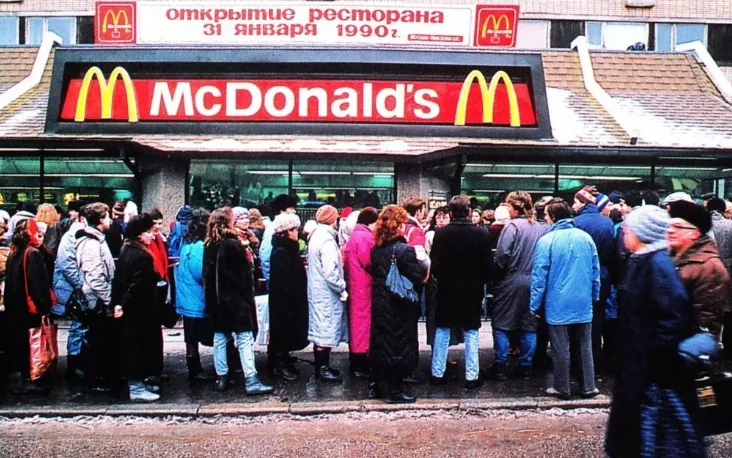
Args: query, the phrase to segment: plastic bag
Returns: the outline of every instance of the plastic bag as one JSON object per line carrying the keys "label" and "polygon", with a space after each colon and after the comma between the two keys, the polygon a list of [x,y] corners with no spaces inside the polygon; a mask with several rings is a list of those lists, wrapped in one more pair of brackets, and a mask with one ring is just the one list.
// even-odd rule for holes
{"label": "plastic bag", "polygon": [[31,380],[38,380],[44,375],[55,370],[58,358],[58,340],[57,342],[58,327],[56,324],[52,324],[49,316],[46,315],[41,318],[41,326],[36,328],[29,329],[30,361],[30,376]]}

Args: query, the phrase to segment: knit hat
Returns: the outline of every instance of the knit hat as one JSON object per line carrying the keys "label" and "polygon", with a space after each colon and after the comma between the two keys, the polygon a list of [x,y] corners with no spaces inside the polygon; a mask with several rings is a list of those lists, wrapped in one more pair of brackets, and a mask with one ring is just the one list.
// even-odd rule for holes
{"label": "knit hat", "polygon": [[136,240],[143,233],[149,231],[153,226],[153,219],[149,214],[145,213],[140,216],[133,216],[129,221],[125,229],[125,239]]}
{"label": "knit hat", "polygon": [[48,227],[47,223],[43,222],[37,222],[38,231],[41,233],[43,233],[45,235],[48,229]]}
{"label": "knit hat", "polygon": [[693,202],[689,202],[684,200],[681,200],[670,203],[669,213],[671,218],[681,218],[699,229],[702,234],[708,233],[712,227],[711,215],[702,207]]}
{"label": "knit hat", "polygon": [[599,193],[596,197],[596,205],[599,211],[602,211],[610,202],[609,197],[601,193]]}
{"label": "knit hat", "polygon": [[611,192],[608,196],[608,199],[614,204],[618,204],[624,202],[624,194],[621,192],[616,190]]}
{"label": "knit hat", "polygon": [[500,206],[495,209],[495,210],[494,214],[495,222],[504,223],[510,221],[510,216],[509,211],[507,206]]}
{"label": "knit hat", "polygon": [[337,220],[338,216],[338,212],[336,208],[330,205],[324,205],[317,210],[315,217],[317,222],[323,224],[332,225]]}
{"label": "knit hat", "polygon": [[692,198],[688,193],[684,192],[674,192],[663,199],[662,204],[665,206],[678,201],[683,201],[694,202]]}
{"label": "knit hat", "polygon": [[274,200],[274,205],[275,209],[278,213],[281,212],[285,212],[289,208],[295,208],[297,203],[296,197],[284,194],[279,194],[281,195],[276,196]]}
{"label": "knit hat", "polygon": [[249,216],[249,213],[247,209],[242,207],[237,206],[232,208],[232,213],[233,217],[232,221],[235,223],[241,218],[246,215],[247,216]]}
{"label": "knit hat", "polygon": [[191,220],[193,216],[193,208],[188,205],[182,205],[179,209],[176,215],[176,220],[182,223],[187,225]]}
{"label": "knit hat", "polygon": [[273,223],[274,225],[274,233],[276,234],[288,231],[295,228],[299,228],[300,224],[300,218],[295,214],[284,213],[276,216]]}
{"label": "knit hat", "polygon": [[574,198],[580,201],[581,203],[586,204],[595,203],[596,201],[595,197],[594,197],[590,191],[583,188],[575,194]]}
{"label": "knit hat", "polygon": [[312,233],[317,227],[317,222],[314,220],[308,220],[303,227],[303,233],[308,234]]}
{"label": "knit hat", "polygon": [[125,208],[123,203],[119,201],[116,201],[112,208],[112,214],[118,216],[118,217],[123,215],[124,213],[124,208]]}
{"label": "knit hat", "polygon": [[635,208],[629,213],[624,221],[624,226],[636,235],[641,242],[648,244],[660,241],[666,239],[666,231],[670,218],[669,214],[659,207],[648,205]]}
{"label": "knit hat", "polygon": [[340,217],[343,219],[346,219],[353,212],[353,208],[351,206],[347,206],[342,209]]}

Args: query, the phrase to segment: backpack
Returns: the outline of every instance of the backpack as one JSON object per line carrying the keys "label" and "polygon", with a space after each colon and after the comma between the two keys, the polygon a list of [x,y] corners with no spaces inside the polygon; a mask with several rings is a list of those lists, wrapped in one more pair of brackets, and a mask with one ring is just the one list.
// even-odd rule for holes
{"label": "backpack", "polygon": [[172,258],[179,258],[181,251],[183,243],[183,237],[185,233],[187,228],[187,224],[183,224],[180,222],[176,222],[173,226],[171,230],[167,241],[168,245],[168,256]]}

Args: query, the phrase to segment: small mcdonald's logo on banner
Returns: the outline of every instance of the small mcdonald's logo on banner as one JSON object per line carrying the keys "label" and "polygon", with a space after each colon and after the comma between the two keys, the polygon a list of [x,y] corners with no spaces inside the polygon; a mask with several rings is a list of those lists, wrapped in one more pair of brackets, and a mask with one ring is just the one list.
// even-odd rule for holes
{"label": "small mcdonald's logo on banner", "polygon": [[519,16],[519,5],[506,6],[478,5],[476,13],[475,38],[475,46],[482,47],[512,47],[516,46],[518,20]]}
{"label": "small mcdonald's logo on banner", "polygon": [[95,43],[100,44],[132,44],[136,42],[136,4],[134,1],[124,2],[113,2],[101,1],[96,3],[95,26]]}

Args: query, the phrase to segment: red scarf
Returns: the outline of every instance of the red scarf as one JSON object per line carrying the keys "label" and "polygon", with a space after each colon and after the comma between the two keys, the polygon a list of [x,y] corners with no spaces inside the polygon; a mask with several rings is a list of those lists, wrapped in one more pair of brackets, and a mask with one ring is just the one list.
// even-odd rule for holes
{"label": "red scarf", "polygon": [[149,247],[151,254],[152,252],[155,269],[161,278],[166,281],[169,281],[168,268],[168,259],[167,250],[164,242],[160,234],[155,234],[154,238]]}

